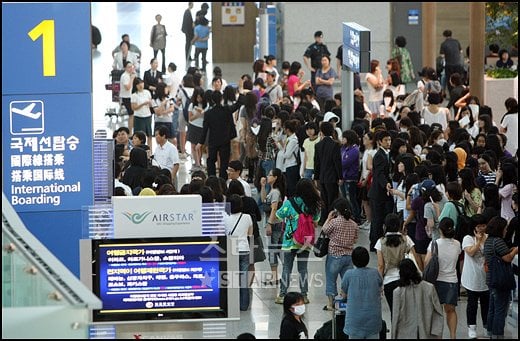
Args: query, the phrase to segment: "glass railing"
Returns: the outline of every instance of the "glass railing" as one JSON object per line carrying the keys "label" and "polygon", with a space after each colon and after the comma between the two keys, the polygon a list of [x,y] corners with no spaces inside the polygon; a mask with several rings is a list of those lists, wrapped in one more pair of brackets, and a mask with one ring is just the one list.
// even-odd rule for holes
{"label": "glass railing", "polygon": [[91,309],[101,309],[101,301],[77,278],[39,241],[27,230],[3,193],[2,196],[2,338],[88,338],[91,319]]}

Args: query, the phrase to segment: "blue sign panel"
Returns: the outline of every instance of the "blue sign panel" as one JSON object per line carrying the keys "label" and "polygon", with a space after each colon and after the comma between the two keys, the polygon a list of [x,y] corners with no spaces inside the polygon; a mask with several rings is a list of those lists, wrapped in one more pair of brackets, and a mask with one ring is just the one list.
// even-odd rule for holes
{"label": "blue sign panel", "polygon": [[354,22],[349,22],[347,23],[343,23],[343,55],[342,64],[348,68],[351,72],[368,72],[370,64],[370,30]]}
{"label": "blue sign panel", "polygon": [[83,205],[91,204],[93,200],[92,184],[93,180],[92,158],[91,99],[90,94],[58,94],[54,95],[10,95],[2,97],[3,153],[3,190],[17,212],[72,210],[80,210]]}
{"label": "blue sign panel", "polygon": [[348,46],[355,50],[362,51],[370,51],[370,30],[356,23],[352,22],[343,23],[343,43]]}
{"label": "blue sign panel", "polygon": [[91,92],[91,62],[90,3],[2,3],[2,94],[18,94],[37,93],[41,94]]}

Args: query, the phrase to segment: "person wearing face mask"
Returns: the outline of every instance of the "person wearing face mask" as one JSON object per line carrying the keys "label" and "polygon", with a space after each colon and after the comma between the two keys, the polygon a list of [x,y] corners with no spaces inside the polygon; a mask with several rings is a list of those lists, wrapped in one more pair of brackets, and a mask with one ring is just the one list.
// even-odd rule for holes
{"label": "person wearing face mask", "polygon": [[283,318],[281,322],[279,338],[282,339],[308,339],[308,330],[303,320],[303,316],[305,312],[304,296],[300,293],[296,292],[289,292],[284,296],[283,307]]}

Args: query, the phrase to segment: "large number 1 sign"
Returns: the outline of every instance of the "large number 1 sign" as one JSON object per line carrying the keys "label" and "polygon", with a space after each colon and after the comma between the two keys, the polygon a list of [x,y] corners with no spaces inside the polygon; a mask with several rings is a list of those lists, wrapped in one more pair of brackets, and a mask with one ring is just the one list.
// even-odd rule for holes
{"label": "large number 1 sign", "polygon": [[49,76],[56,76],[55,42],[54,20],[43,20],[28,33],[32,40],[34,41],[41,37],[43,42],[42,54],[43,60],[43,75],[48,77]]}

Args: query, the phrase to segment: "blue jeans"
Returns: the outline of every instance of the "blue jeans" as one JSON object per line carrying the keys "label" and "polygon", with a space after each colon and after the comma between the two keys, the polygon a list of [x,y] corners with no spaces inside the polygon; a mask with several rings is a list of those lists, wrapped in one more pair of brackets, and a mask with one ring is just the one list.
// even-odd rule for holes
{"label": "blue jeans", "polygon": [[358,197],[358,189],[356,181],[346,181],[346,179],[340,187],[341,192],[344,197],[349,200],[351,206],[352,212],[352,217],[356,220],[360,221],[360,209],[357,197]]}
{"label": "blue jeans", "polygon": [[505,321],[510,300],[511,296],[511,291],[501,291],[490,287],[489,294],[490,294],[489,301],[489,307],[487,321],[487,330],[491,335],[496,336],[503,336],[504,334]]}
{"label": "blue jeans", "polygon": [[248,279],[249,257],[249,252],[240,252],[239,259],[239,269],[240,273],[239,278],[240,287],[239,291],[240,295],[239,294],[239,299],[240,311],[244,311],[248,310],[250,302],[250,297],[248,283]]}
{"label": "blue jeans", "polygon": [[380,337],[379,333],[376,333],[371,335],[365,336],[353,335],[349,335],[349,339],[379,339]]}
{"label": "blue jeans", "polygon": [[340,280],[342,279],[345,272],[349,269],[353,268],[352,260],[351,255],[335,256],[328,254],[326,258],[326,296],[335,296],[338,294],[337,287],[337,278],[340,274]]}
{"label": "blue jeans", "polygon": [[308,276],[307,265],[309,254],[308,250],[304,251],[297,249],[292,250],[283,252],[283,257],[282,280],[280,286],[280,296],[285,296],[287,292],[287,289],[290,285],[290,277],[292,272],[293,264],[295,257],[298,257],[297,268],[298,266],[299,282],[300,287],[302,295],[307,295],[308,289]]}
{"label": "blue jeans", "polygon": [[304,178],[309,179],[313,179],[314,170],[312,169],[304,169]]}

